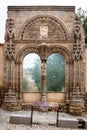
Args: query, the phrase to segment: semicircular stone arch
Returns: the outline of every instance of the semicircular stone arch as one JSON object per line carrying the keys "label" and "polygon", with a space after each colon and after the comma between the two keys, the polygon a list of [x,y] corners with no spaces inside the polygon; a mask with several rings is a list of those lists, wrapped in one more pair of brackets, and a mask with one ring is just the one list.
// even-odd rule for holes
{"label": "semicircular stone arch", "polygon": [[56,45],[52,46],[50,46],[49,50],[50,48],[50,52],[48,56],[54,53],[58,53],[62,55],[63,55],[63,56],[68,64],[69,62],[70,64],[72,57],[71,56],[71,52],[66,48],[62,46]]}
{"label": "semicircular stone arch", "polygon": [[16,62],[21,63],[22,63],[23,59],[26,55],[30,53],[34,53],[40,56],[39,49],[38,51],[39,48],[35,46],[31,45],[27,46],[26,46],[21,49],[20,50],[16,55]]}
{"label": "semicircular stone arch", "polygon": [[[32,18],[31,18],[25,22],[21,29],[19,33],[19,36],[20,40],[41,40],[45,38],[45,39],[50,40],[61,40],[59,41],[64,40],[62,41],[67,40],[69,40],[69,34],[67,29],[63,22],[57,18],[53,16],[45,15],[38,15],[40,16],[36,16]],[[43,29],[44,33],[43,35],[42,31]]]}
{"label": "semicircular stone arch", "polygon": [[70,92],[72,88],[71,87],[71,81],[72,83],[70,76],[71,78],[70,74],[71,76],[71,69],[72,57],[71,52],[66,48],[62,46],[56,45],[52,46],[51,45],[49,49],[50,51],[48,55],[48,57],[52,54],[53,54],[57,53],[62,55],[65,59],[66,63],[66,68],[65,66],[66,70],[65,68],[66,73],[65,71],[66,75],[65,77],[67,78],[65,78],[66,92],[67,92],[66,95],[66,100],[69,100],[70,98]]}
{"label": "semicircular stone arch", "polygon": [[[66,74],[67,72],[66,79],[66,83],[67,95],[67,99],[69,99],[70,89],[71,80],[70,77],[71,73],[70,69],[71,61],[71,55],[70,51],[66,48],[62,46],[58,45],[52,45],[54,46],[49,46],[46,53],[48,53],[47,56],[46,61],[47,59],[51,54],[58,53],[62,55],[65,59],[66,63]],[[26,46],[21,49],[20,50],[16,55],[17,59],[16,60],[19,65],[20,65],[21,69],[22,70],[22,65],[21,67],[24,58],[27,54],[32,53],[38,54],[39,55],[41,60],[42,60],[42,58],[40,52],[40,46],[29,45],[27,46]],[[20,82],[21,81],[22,84],[22,76],[21,78]],[[18,72],[19,74],[19,70],[20,70],[19,68]],[[21,72],[21,76],[22,75],[22,71]]]}
{"label": "semicircular stone arch", "polygon": [[[22,63],[23,59],[27,54],[31,53],[35,53],[39,55],[42,60],[41,52],[40,54],[40,49],[41,45],[37,46],[31,45],[27,45],[29,46],[25,46],[17,52],[16,56],[16,60],[18,63]],[[63,55],[67,63],[70,63],[72,58],[71,55],[70,51],[66,48],[62,46],[58,45],[52,45],[54,46],[49,46],[47,50],[49,52],[45,52],[47,53],[47,57],[52,54],[54,53],[58,53],[62,55]]]}

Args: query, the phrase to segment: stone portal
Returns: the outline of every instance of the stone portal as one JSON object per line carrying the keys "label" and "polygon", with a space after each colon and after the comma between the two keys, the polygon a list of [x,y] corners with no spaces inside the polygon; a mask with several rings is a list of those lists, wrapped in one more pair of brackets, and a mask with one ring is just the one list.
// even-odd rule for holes
{"label": "stone portal", "polygon": [[[46,89],[46,78],[47,80],[46,71],[46,63],[48,56],[49,56],[54,53],[58,53],[64,56],[64,57],[66,61],[66,95],[65,104],[67,104],[71,107],[68,107],[70,112],[70,113],[74,114],[77,109],[77,115],[82,114],[84,106],[84,96],[86,88],[85,83],[86,85],[85,76],[85,69],[86,65],[85,61],[85,57],[84,55],[86,54],[85,47],[84,34],[83,29],[81,23],[77,17],[76,19],[75,11],[75,7],[73,6],[8,6],[8,17],[6,21],[5,42],[2,48],[3,50],[3,61],[4,65],[3,70],[3,82],[2,87],[4,92],[9,94],[9,90],[16,94],[17,101],[23,102],[24,101],[22,95],[22,82],[23,74],[22,76],[23,70],[22,71],[23,58],[29,53],[35,53],[39,55],[41,59],[42,63],[42,67],[41,65],[42,71],[42,87],[41,100],[47,100]],[[0,48],[1,50],[1,45]],[[3,96],[4,98],[4,93]]]}

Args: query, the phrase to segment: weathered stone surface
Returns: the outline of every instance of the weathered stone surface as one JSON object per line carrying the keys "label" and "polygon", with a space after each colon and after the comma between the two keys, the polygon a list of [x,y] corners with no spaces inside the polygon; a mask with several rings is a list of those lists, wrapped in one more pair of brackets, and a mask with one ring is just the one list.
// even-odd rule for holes
{"label": "weathered stone surface", "polygon": [[[0,130],[5,130],[3,129],[8,130],[6,129],[13,130],[44,130],[42,129],[47,130],[69,130],[73,129],[71,130],[76,130],[80,128],[70,128],[72,127],[68,128],[60,127],[56,127],[55,122],[56,124],[56,120],[55,116],[56,118],[56,113],[54,112],[46,112],[42,113],[37,111],[33,113],[35,114],[34,115],[32,127],[30,126],[32,125],[20,124],[13,124],[9,123],[11,114],[12,113],[7,112],[9,111],[5,111],[1,109],[0,110]],[[70,115],[64,113],[60,113],[59,116],[59,120],[63,121],[62,120],[62,118],[67,119],[67,118],[70,119],[68,118],[72,119],[73,117]],[[30,115],[31,112],[29,111],[17,111],[15,112],[11,112],[14,114],[20,115],[21,114],[26,115]],[[86,120],[85,118],[87,117],[82,117],[84,118],[80,117],[84,120]],[[75,119],[77,119],[79,118],[74,116]],[[81,128],[80,130],[85,130]],[[86,127],[85,129],[87,129]]]}
{"label": "weathered stone surface", "polygon": [[5,95],[2,107],[4,109],[10,110],[11,111],[16,110],[20,110],[21,108],[20,102],[19,104],[15,93],[14,94],[10,88],[9,90],[6,94],[5,92]]}
{"label": "weathered stone surface", "polygon": [[0,87],[3,87],[3,72],[4,74],[3,69],[4,65],[3,58],[4,54],[3,49],[3,44],[0,44]]}
{"label": "weathered stone surface", "polygon": [[20,114],[14,114],[10,116],[10,123],[13,124],[25,124],[30,125],[31,121],[31,117],[27,116],[29,115],[26,115],[22,114],[24,115]]}
{"label": "weathered stone surface", "polygon": [[85,123],[85,129],[87,129],[87,119],[84,119]]}
{"label": "weathered stone surface", "polygon": [[70,118],[65,119],[67,118],[63,119],[59,119],[58,123],[58,127],[69,128],[78,128],[78,120],[73,118],[72,119]]}
{"label": "weathered stone surface", "polygon": [[[87,70],[86,52],[84,36],[84,32],[81,24],[79,20],[75,15],[75,7],[71,6],[9,6],[8,9],[8,17],[6,21],[5,41],[4,44],[0,46],[0,57],[1,64],[0,79],[0,85],[5,88],[5,92],[7,93],[10,87],[14,93],[17,95],[17,99],[22,101],[28,103],[33,100],[31,96],[29,96],[30,99],[25,101],[26,97],[22,96],[22,88],[23,60],[25,56],[29,53],[34,53],[39,55],[42,63],[45,63],[45,68],[43,64],[43,68],[41,72],[42,80],[42,90],[41,94],[37,95],[37,99],[42,100],[44,94],[45,101],[49,99],[47,99],[46,90],[46,82],[47,78],[46,71],[47,60],[50,55],[56,53],[63,55],[66,61],[66,77],[65,81],[66,87],[65,100],[61,101],[65,103],[68,101],[70,102],[75,101],[70,105],[71,109],[75,107],[75,103],[79,97],[79,93],[85,93],[87,83],[86,79],[87,75],[87,73],[85,74]],[[76,96],[74,101],[73,98],[72,93],[75,92]],[[52,97],[51,99],[50,97],[50,101],[51,103],[53,101]],[[54,93],[55,98],[54,99],[56,99],[56,97]],[[83,99],[83,94],[82,96],[82,101]],[[77,104],[79,104],[79,100],[78,102]],[[60,101],[60,96],[59,99]],[[77,106],[78,109],[78,105]]]}

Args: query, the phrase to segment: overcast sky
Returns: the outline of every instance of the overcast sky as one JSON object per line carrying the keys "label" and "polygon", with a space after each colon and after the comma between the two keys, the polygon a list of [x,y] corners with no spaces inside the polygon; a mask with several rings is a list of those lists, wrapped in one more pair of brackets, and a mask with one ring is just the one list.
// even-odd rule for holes
{"label": "overcast sky", "polygon": [[5,26],[5,22],[7,17],[7,6],[11,5],[15,5],[13,6],[18,5],[28,5],[26,6],[30,5],[28,6],[33,5],[51,5],[62,6],[60,5],[64,6],[62,5],[66,6],[64,5],[71,6],[75,6],[76,8],[76,10],[80,7],[85,10],[87,10],[87,0],[0,0],[0,43],[3,43],[4,41]]}

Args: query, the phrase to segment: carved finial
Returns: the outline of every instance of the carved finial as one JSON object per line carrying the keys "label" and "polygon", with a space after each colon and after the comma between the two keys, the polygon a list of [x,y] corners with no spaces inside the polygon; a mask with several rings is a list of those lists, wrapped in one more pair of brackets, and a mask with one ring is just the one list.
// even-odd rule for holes
{"label": "carved finial", "polygon": [[76,43],[80,43],[81,38],[80,25],[80,21],[78,17],[76,17],[75,22],[74,37],[75,44]]}
{"label": "carved finial", "polygon": [[5,39],[6,41],[10,41],[11,39],[11,41],[15,38],[14,31],[14,20],[12,19],[7,19],[6,22],[6,28]]}

